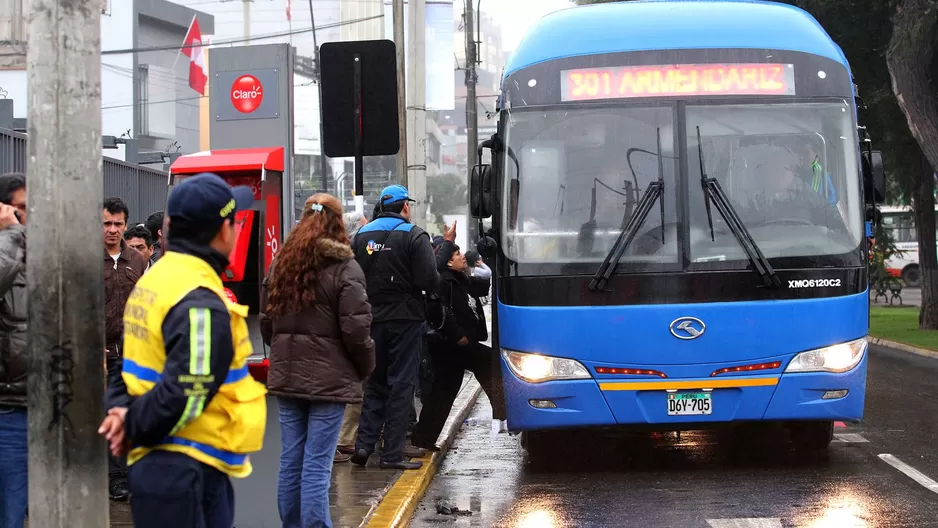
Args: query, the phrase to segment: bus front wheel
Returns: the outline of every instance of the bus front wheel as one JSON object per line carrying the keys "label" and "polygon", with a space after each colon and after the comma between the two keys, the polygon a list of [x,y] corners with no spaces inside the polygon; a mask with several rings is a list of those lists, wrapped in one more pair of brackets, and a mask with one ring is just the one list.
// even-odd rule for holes
{"label": "bus front wheel", "polygon": [[822,422],[812,422],[794,423],[790,425],[790,435],[792,443],[797,451],[805,452],[822,451],[827,449],[833,438],[833,421],[824,421]]}
{"label": "bus front wheel", "polygon": [[920,287],[921,283],[921,273],[918,265],[909,265],[901,272],[901,277],[907,287],[914,288]]}
{"label": "bus front wheel", "polygon": [[521,436],[521,442],[522,446],[532,460],[543,460],[558,450],[558,444],[556,441],[556,435],[546,431],[524,431]]}

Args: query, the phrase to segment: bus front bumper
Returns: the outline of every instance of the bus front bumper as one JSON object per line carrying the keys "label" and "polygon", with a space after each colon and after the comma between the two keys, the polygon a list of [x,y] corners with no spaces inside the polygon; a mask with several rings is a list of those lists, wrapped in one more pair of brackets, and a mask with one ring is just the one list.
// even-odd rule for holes
{"label": "bus front bumper", "polygon": [[[608,378],[529,383],[516,377],[502,359],[502,365],[509,429],[513,431],[620,426],[658,426],[662,429],[677,428],[691,424],[702,427],[740,421],[860,421],[864,411],[868,350],[861,360],[852,370],[842,373],[786,373],[762,376],[744,375],[697,379],[652,379],[628,380]],[[705,392],[709,394],[709,412],[705,414],[669,414],[669,394],[693,393],[699,395]]]}

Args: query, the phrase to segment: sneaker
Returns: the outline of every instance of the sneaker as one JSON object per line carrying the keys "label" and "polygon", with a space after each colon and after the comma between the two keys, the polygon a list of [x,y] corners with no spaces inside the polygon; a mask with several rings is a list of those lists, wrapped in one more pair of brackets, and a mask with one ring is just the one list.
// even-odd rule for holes
{"label": "sneaker", "polygon": [[128,501],[130,494],[128,487],[127,480],[124,478],[117,478],[109,483],[109,496],[111,500],[119,502],[124,502]]}
{"label": "sneaker", "polygon": [[337,450],[334,456],[334,463],[342,463],[347,462],[352,459],[351,455],[343,453]]}

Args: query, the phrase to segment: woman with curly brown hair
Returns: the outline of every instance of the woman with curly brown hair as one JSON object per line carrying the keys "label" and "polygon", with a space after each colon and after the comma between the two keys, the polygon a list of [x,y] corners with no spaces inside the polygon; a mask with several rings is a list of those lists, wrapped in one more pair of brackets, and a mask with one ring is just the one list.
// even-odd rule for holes
{"label": "woman with curly brown hair", "polygon": [[302,218],[292,231],[271,267],[261,318],[262,336],[270,346],[269,392],[278,398],[282,448],[278,485],[278,506],[284,528],[331,527],[328,497],[334,454],[346,404],[361,403],[362,383],[374,368],[374,344],[370,336],[371,308],[367,298],[364,275],[350,248],[339,199],[327,194],[315,194],[306,201]]}

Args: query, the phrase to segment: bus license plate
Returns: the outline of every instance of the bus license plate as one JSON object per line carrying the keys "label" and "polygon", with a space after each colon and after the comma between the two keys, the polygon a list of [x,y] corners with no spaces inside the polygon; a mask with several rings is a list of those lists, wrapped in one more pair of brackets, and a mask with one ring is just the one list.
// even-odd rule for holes
{"label": "bus license plate", "polygon": [[711,393],[707,392],[683,392],[679,393],[668,393],[667,404],[668,416],[697,415],[708,415],[712,414],[712,406]]}

